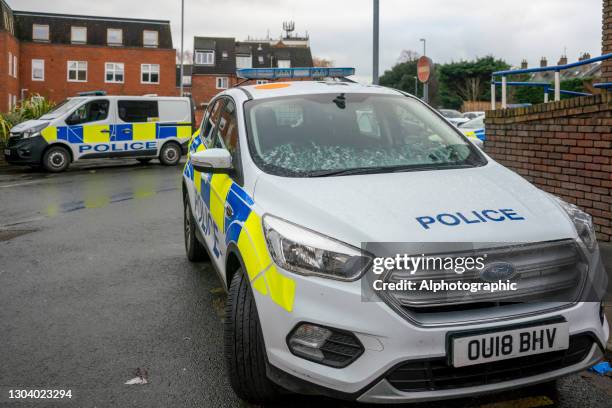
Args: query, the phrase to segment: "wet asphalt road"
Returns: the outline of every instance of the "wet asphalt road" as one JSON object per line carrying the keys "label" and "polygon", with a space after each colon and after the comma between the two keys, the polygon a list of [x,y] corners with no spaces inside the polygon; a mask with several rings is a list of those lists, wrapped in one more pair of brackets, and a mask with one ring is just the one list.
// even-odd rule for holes
{"label": "wet asphalt road", "polygon": [[[50,175],[30,170],[0,168],[0,406],[149,407],[245,407],[234,395],[224,373],[222,351],[222,311],[225,298],[214,271],[208,264],[193,265],[186,261],[183,247],[180,184],[181,169],[161,167],[157,164],[141,165],[129,160],[88,162],[60,175]],[[419,405],[440,407],[511,406],[610,407],[612,398],[611,379],[596,379],[583,373],[562,380],[556,390],[543,386],[480,398]],[[73,398],[68,400],[14,402],[8,400],[8,390],[27,388],[71,389]],[[288,399],[275,406],[322,407],[346,407],[355,405],[326,399],[298,397]],[[150,383],[146,385],[124,385],[137,368],[147,369]]]}

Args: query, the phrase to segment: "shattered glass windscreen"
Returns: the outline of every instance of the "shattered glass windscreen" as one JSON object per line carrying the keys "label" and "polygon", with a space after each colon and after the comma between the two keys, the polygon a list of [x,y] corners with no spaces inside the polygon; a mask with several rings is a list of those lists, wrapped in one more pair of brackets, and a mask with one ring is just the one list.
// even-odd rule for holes
{"label": "shattered glass windscreen", "polygon": [[406,170],[422,168],[440,168],[459,165],[473,166],[482,164],[484,160],[469,143],[462,138],[442,120],[421,103],[410,98],[398,95],[360,94],[330,94],[304,95],[250,101],[245,105],[251,154],[259,167],[272,174],[288,176],[307,176],[324,175],[328,172],[359,170]]}

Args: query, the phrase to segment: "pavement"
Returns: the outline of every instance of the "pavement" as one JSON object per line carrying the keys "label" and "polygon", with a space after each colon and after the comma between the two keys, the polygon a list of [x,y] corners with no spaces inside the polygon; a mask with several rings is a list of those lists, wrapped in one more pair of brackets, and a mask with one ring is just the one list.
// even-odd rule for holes
{"label": "pavement", "polygon": [[[232,392],[224,371],[222,333],[224,293],[210,264],[190,264],[184,255],[180,187],[180,168],[167,168],[155,163],[142,165],[130,160],[84,162],[64,174],[52,175],[28,169],[8,167],[0,170],[0,407],[246,407]],[[557,387],[539,386],[482,397],[440,402],[415,407],[486,407],[490,408],[551,406],[566,407],[609,407],[612,396],[612,379],[581,373],[560,380]],[[65,400],[19,402],[8,399],[8,389],[71,389],[73,398]],[[289,397],[273,407],[359,407],[363,406],[323,398]],[[149,383],[145,385],[124,385],[139,370],[148,374]],[[605,257],[612,272],[612,246],[604,246]]]}

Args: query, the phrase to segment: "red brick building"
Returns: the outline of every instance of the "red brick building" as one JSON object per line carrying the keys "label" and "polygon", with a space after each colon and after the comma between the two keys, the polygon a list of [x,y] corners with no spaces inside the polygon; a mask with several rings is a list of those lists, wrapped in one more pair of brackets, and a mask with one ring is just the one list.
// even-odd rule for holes
{"label": "red brick building", "polygon": [[12,10],[4,0],[0,0],[0,9],[2,16],[0,23],[0,111],[7,111],[21,99],[33,94],[40,94],[56,102],[84,91],[103,90],[110,94],[132,95],[155,94],[166,96],[179,95],[176,87],[175,68],[176,53],[173,48],[169,21],[85,16],[16,11]]}

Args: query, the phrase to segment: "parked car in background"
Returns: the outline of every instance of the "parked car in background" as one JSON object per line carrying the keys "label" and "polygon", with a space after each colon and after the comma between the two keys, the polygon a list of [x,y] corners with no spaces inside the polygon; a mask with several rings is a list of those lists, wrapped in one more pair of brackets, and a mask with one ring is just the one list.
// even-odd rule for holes
{"label": "parked car in background", "polygon": [[478,117],[485,116],[485,112],[483,111],[472,111],[468,112],[464,112],[463,115],[466,118],[471,119],[469,120],[474,119]]}
{"label": "parked car in background", "polygon": [[439,112],[450,122],[456,126],[460,125],[459,124],[467,122],[469,119],[464,117],[462,113],[458,111],[450,109],[440,109]]}
{"label": "parked car in background", "polygon": [[20,165],[41,166],[50,172],[60,172],[66,170],[72,161],[91,158],[133,158],[145,163],[157,157],[163,165],[177,165],[191,137],[194,120],[192,101],[188,98],[145,96],[141,97],[129,96],[110,96],[96,93],[92,95],[82,96],[68,99],[37,120],[30,120],[19,124],[11,129],[4,155],[8,163]]}
{"label": "parked car in background", "polygon": [[459,125],[458,126],[462,133],[469,137],[473,137],[474,136],[483,141],[485,141],[485,126],[484,122],[485,116],[480,116]]}

